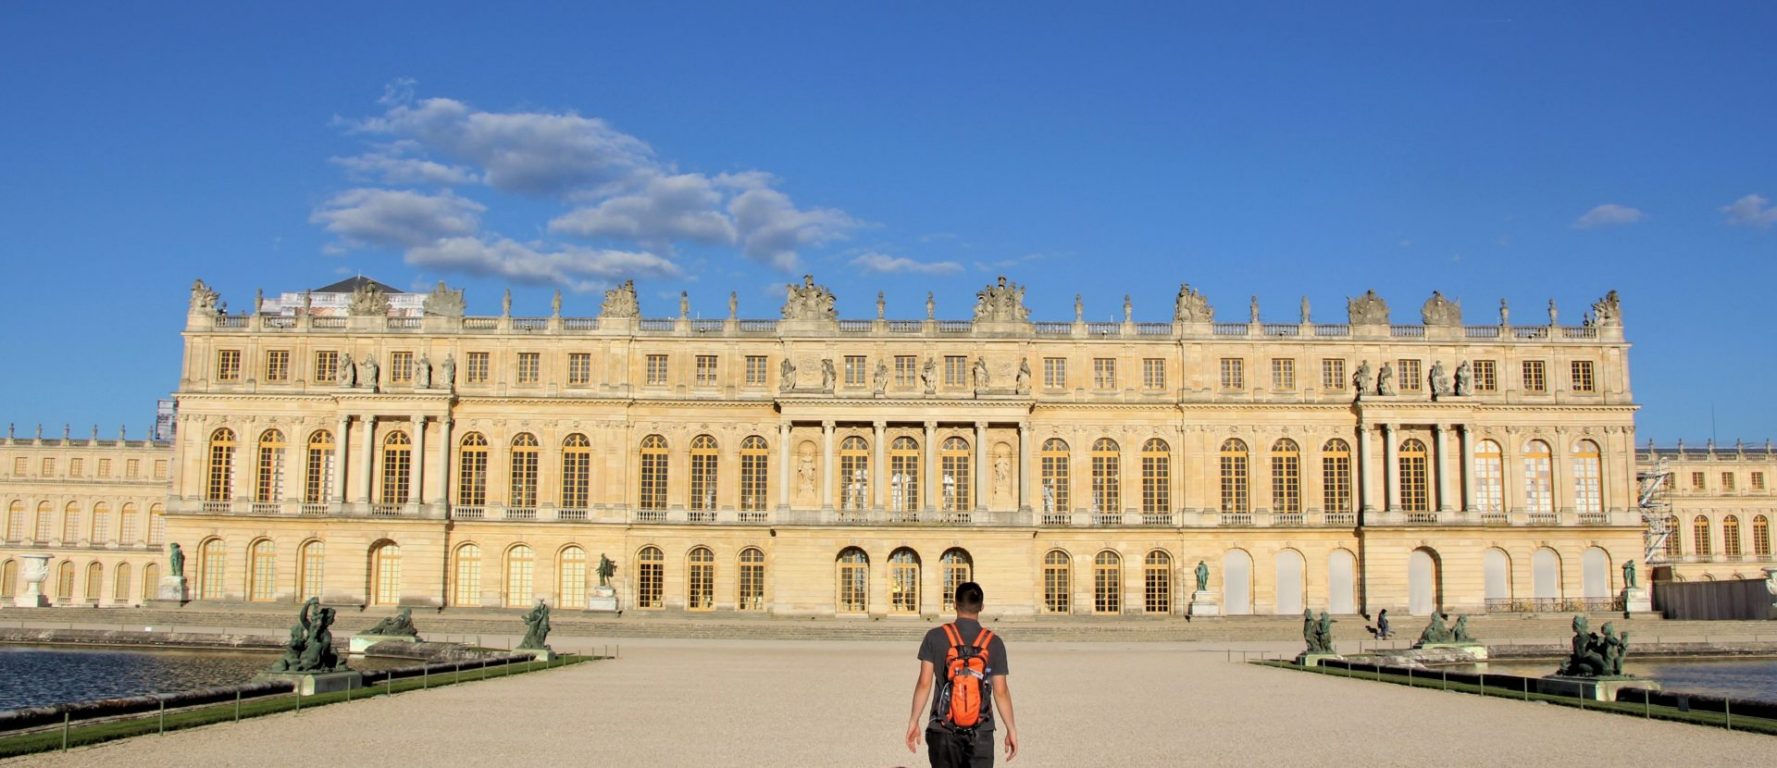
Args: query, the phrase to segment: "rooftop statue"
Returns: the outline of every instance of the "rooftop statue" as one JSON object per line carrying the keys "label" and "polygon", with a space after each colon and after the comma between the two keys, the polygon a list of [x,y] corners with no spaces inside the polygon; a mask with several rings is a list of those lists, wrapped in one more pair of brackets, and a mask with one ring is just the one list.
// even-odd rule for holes
{"label": "rooftop statue", "polygon": [[348,389],[356,387],[357,379],[357,366],[350,353],[346,351],[338,362],[337,380],[340,387]]}
{"label": "rooftop statue", "polygon": [[393,616],[387,617],[363,632],[363,634],[389,636],[407,636],[418,640],[418,633],[411,620],[411,608],[402,608]]}
{"label": "rooftop statue", "polygon": [[1500,326],[1507,327],[1510,325],[1509,319],[1510,315],[1509,305],[1506,299],[1502,298],[1500,302],[1499,310]]}
{"label": "rooftop statue", "polygon": [[1373,379],[1372,372],[1368,360],[1363,360],[1355,370],[1352,381],[1356,393],[1359,397],[1372,393]]}
{"label": "rooftop statue", "polygon": [[1432,395],[1436,398],[1451,394],[1451,381],[1441,361],[1434,361],[1428,377]]}
{"label": "rooftop statue", "polygon": [[391,305],[387,294],[374,284],[366,282],[353,291],[348,301],[348,314],[352,316],[370,316],[387,317]]}
{"label": "rooftop statue", "polygon": [[432,385],[432,367],[428,356],[422,352],[420,357],[414,364],[413,378],[417,389],[430,389]]}
{"label": "rooftop statue", "polygon": [[1472,373],[1470,363],[1465,360],[1458,364],[1454,376],[1454,394],[1458,396],[1469,396],[1472,392]]}
{"label": "rooftop statue", "polygon": [[606,291],[604,295],[599,318],[639,318],[639,305],[633,280],[626,280],[620,285]]}
{"label": "rooftop statue", "polygon": [[1311,323],[1311,305],[1308,297],[1304,295],[1301,300],[1300,305],[1300,323],[1305,325]]}
{"label": "rooftop statue", "polygon": [[561,292],[558,288],[553,294],[551,304],[551,313],[552,317],[560,317],[562,306],[562,296]]}
{"label": "rooftop statue", "polygon": [[738,308],[738,293],[732,290],[727,302],[728,314],[728,319],[732,320],[737,318]]}
{"label": "rooftop statue", "polygon": [[679,302],[679,318],[684,319],[689,317],[690,302],[688,296],[688,291],[681,291]]}
{"label": "rooftop statue", "polygon": [[1181,283],[1175,302],[1175,321],[1190,323],[1208,323],[1214,321],[1214,310],[1203,293],[1195,291],[1188,283]]}
{"label": "rooftop statue", "polygon": [[534,608],[522,617],[526,627],[526,633],[517,648],[523,649],[549,649],[546,640],[551,628],[549,619],[550,609],[543,600],[539,600]]}
{"label": "rooftop statue", "polygon": [[1009,283],[1006,277],[1000,275],[996,284],[992,284],[977,292],[973,318],[975,322],[1028,322],[1028,311],[1023,304],[1024,288],[1015,283]]}
{"label": "rooftop statue", "polygon": [[1621,326],[1621,316],[1620,303],[1617,291],[1613,289],[1592,305],[1594,323],[1600,326]]}
{"label": "rooftop statue", "polygon": [[1396,394],[1394,383],[1394,374],[1390,363],[1384,362],[1377,374],[1377,394],[1384,396],[1391,396]]}
{"label": "rooftop statue", "polygon": [[1421,315],[1423,324],[1428,326],[1459,327],[1463,325],[1462,312],[1460,302],[1447,299],[1438,291],[1434,291],[1432,295],[1422,307]]}
{"label": "rooftop statue", "polygon": [[1352,325],[1390,325],[1390,315],[1387,303],[1373,290],[1368,290],[1364,295],[1356,298],[1348,298],[1348,322]]}
{"label": "rooftop statue", "polygon": [[190,303],[189,307],[191,311],[214,312],[218,310],[219,302],[219,293],[212,289],[202,279],[196,279],[193,284],[190,293]]}
{"label": "rooftop statue", "polygon": [[834,294],[825,287],[815,283],[811,275],[804,275],[803,282],[800,286],[793,283],[787,286],[786,299],[781,311],[782,318],[786,320],[818,320],[837,321]]}
{"label": "rooftop statue", "polygon": [[425,314],[430,316],[461,317],[465,314],[466,307],[463,290],[450,290],[443,281],[439,281],[434,290],[424,299],[423,310]]}

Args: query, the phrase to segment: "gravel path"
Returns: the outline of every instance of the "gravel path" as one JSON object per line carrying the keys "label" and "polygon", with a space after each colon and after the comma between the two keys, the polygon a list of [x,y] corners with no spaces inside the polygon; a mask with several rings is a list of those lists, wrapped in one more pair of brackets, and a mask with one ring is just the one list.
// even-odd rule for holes
{"label": "gravel path", "polygon": [[[914,642],[625,641],[621,659],[510,679],[474,683],[118,742],[3,763],[9,765],[138,767],[170,764],[217,766],[409,765],[922,766],[927,762],[900,745],[915,670]],[[1626,761],[1654,765],[1769,766],[1773,738],[1541,705],[1323,677],[1232,663],[1194,643],[1037,643],[1022,647],[1009,640],[1023,752],[1014,766],[1265,765],[1369,766],[1600,764]]]}

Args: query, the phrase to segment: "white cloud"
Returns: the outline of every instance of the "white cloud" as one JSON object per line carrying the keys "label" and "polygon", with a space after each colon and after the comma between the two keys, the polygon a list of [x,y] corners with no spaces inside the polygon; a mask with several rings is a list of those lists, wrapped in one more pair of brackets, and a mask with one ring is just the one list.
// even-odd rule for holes
{"label": "white cloud", "polygon": [[408,250],[405,261],[411,265],[472,274],[502,277],[516,282],[564,285],[578,291],[588,291],[620,278],[647,277],[671,278],[681,276],[681,270],[669,260],[650,253],[586,248],[572,246],[552,248],[543,244],[525,244],[502,238],[489,240],[473,237],[451,237]]}
{"label": "white cloud", "polygon": [[1632,224],[1640,221],[1646,217],[1643,212],[1635,208],[1612,203],[1597,205],[1579,217],[1572,226],[1578,229],[1585,229]]}
{"label": "white cloud", "polygon": [[477,202],[456,196],[448,192],[432,195],[402,190],[357,188],[338,193],[312,212],[309,222],[318,224],[350,245],[398,248],[423,245],[445,237],[473,234],[479,226],[479,215],[487,209]]}
{"label": "white cloud", "polygon": [[733,217],[743,252],[747,257],[785,271],[797,269],[799,250],[845,237],[861,223],[837,209],[797,209],[788,196],[768,186],[768,177],[763,173],[719,176],[718,182],[745,188],[730,201],[728,208]]}
{"label": "white cloud", "polygon": [[428,159],[406,156],[420,150],[416,141],[398,141],[377,147],[361,155],[330,158],[331,162],[345,169],[349,178],[354,180],[401,186],[420,185],[457,186],[476,183],[481,179],[474,171],[464,166],[439,163]]}
{"label": "white cloud", "polygon": [[922,262],[904,257],[895,257],[873,251],[862,254],[852,259],[850,263],[867,271],[881,273],[947,274],[964,271],[962,265],[954,261]]}
{"label": "white cloud", "polygon": [[1732,225],[1747,226],[1758,228],[1768,228],[1777,223],[1777,209],[1770,206],[1770,201],[1759,194],[1749,194],[1720,209],[1727,214],[1727,222]]}
{"label": "white cloud", "polygon": [[737,238],[733,222],[720,211],[722,197],[707,177],[696,173],[653,177],[639,193],[608,198],[595,206],[576,209],[549,222],[550,232],[589,237],[616,237],[647,243],[664,243],[681,240],[731,245]]}

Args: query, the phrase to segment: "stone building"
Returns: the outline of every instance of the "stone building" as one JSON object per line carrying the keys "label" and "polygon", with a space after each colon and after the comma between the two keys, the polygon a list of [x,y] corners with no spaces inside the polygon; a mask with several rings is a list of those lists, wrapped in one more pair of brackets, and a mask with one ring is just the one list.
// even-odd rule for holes
{"label": "stone building", "polygon": [[1656,579],[1702,580],[1767,578],[1763,569],[1777,566],[1772,554],[1772,522],[1777,520],[1777,496],[1771,484],[1777,480],[1777,450],[1769,442],[1753,449],[1739,443],[1731,448],[1718,448],[1712,441],[1701,448],[1684,446],[1682,442],[1671,448],[1644,447],[1637,457],[1645,475],[1663,475],[1663,484],[1651,494],[1664,506],[1664,520],[1651,526]]}
{"label": "stone building", "polygon": [[[725,319],[694,319],[684,298],[676,318],[641,318],[632,284],[608,291],[596,317],[564,317],[559,296],[548,316],[465,316],[462,293],[441,286],[422,299],[419,317],[395,307],[377,283],[362,281],[341,317],[299,312],[220,313],[217,294],[198,282],[189,302],[174,445],[128,448],[171,461],[171,480],[133,503],[165,505],[166,540],[183,544],[191,599],[455,606],[585,605],[602,554],[618,565],[612,581],[626,609],[858,616],[939,614],[955,582],[980,580],[1001,615],[1102,614],[1265,613],[1530,609],[1610,602],[1621,594],[1621,563],[1642,557],[1644,527],[1637,506],[1633,402],[1619,305],[1613,292],[1577,325],[1512,323],[1502,303],[1497,323],[1467,325],[1459,304],[1435,293],[1407,325],[1374,292],[1349,300],[1343,323],[1314,323],[1305,300],[1295,322],[1262,322],[1255,298],[1245,319],[1218,319],[1206,296],[1181,286],[1168,322],[1138,322],[1126,297],[1122,322],[1086,322],[1077,298],[1072,321],[1031,321],[1019,286],[1002,279],[978,291],[970,320],[939,320],[929,294],[923,319],[889,319],[879,294],[874,318],[839,319],[831,292],[807,278],[790,286],[776,320],[741,319],[732,294]],[[103,578],[122,563],[140,573],[147,558],[98,545],[13,537],[0,553],[45,546]],[[12,440],[0,460],[28,465],[59,446]],[[0,503],[35,504],[12,477]],[[1208,568],[1207,589],[1197,593],[1197,563]]]}

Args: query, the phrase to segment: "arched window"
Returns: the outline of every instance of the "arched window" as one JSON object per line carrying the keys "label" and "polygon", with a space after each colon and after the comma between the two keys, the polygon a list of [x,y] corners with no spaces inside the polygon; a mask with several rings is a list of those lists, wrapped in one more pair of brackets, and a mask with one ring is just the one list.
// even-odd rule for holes
{"label": "arched window", "polygon": [[1349,444],[1336,438],[1327,441],[1322,448],[1322,473],[1324,510],[1327,515],[1349,515],[1353,510],[1352,500],[1351,455]]}
{"label": "arched window", "polygon": [[921,459],[918,441],[911,437],[901,436],[891,441],[890,456],[890,468],[889,505],[892,511],[900,513],[918,510],[922,505],[920,492],[921,486]]}
{"label": "arched window", "polygon": [[398,605],[402,590],[401,551],[399,545],[392,541],[384,540],[371,547],[369,560],[370,586],[369,592],[372,605]]}
{"label": "arched window", "polygon": [[99,601],[102,591],[102,574],[103,566],[95,560],[87,566],[84,582],[84,599],[86,603],[96,605]]}
{"label": "arched window", "polygon": [[114,579],[112,601],[114,605],[125,605],[131,602],[131,583],[132,569],[128,562],[118,564],[114,571]]}
{"label": "arched window", "polygon": [[282,498],[282,470],[284,463],[285,440],[282,432],[275,429],[268,429],[259,436],[254,494],[254,501],[263,504],[278,503]]}
{"label": "arched window", "polygon": [[81,522],[82,517],[78,503],[71,501],[64,506],[63,524],[61,536],[61,541],[68,545],[72,545],[80,540],[80,535],[82,531]]}
{"label": "arched window", "polygon": [[1730,560],[1739,560],[1743,554],[1741,545],[1740,526],[1738,517],[1730,514],[1724,517],[1722,523],[1723,531],[1724,553]]}
{"label": "arched window", "polygon": [[693,510],[716,510],[716,498],[718,485],[718,455],[717,444],[714,438],[708,435],[699,435],[691,440],[690,497],[689,508]]}
{"label": "arched window", "polygon": [[1574,446],[1573,470],[1574,476],[1574,507],[1579,514],[1600,515],[1604,514],[1604,503],[1602,495],[1601,468],[1601,456],[1599,447],[1596,442],[1589,440],[1580,440]]}
{"label": "arched window", "polygon": [[889,558],[889,586],[890,613],[915,613],[919,612],[920,576],[921,563],[918,554],[907,548],[898,548],[892,552]]}
{"label": "arched window", "polygon": [[93,545],[103,545],[109,541],[111,529],[111,517],[109,507],[106,503],[101,501],[94,504],[92,515],[91,528],[89,540]]}
{"label": "arched window", "polygon": [[125,502],[122,506],[119,513],[120,518],[118,544],[131,547],[137,543],[140,530],[138,517],[139,513],[135,504],[131,502]]}
{"label": "arched window", "polygon": [[1122,609],[1121,594],[1122,575],[1120,554],[1110,550],[1103,550],[1094,559],[1094,614],[1120,614]]}
{"label": "arched window", "polygon": [[862,510],[869,506],[869,457],[868,444],[862,437],[852,436],[844,439],[840,445],[837,484],[841,491],[839,502],[841,509]]}
{"label": "arched window", "polygon": [[1120,449],[1116,442],[1108,438],[1100,438],[1093,443],[1090,457],[1091,473],[1092,511],[1096,513],[1120,513],[1122,509],[1120,494]]}
{"label": "arched window", "polygon": [[479,507],[485,506],[487,502],[488,474],[488,442],[480,432],[469,432],[462,437],[459,444],[458,491],[457,502],[458,506]]}
{"label": "arched window", "polygon": [[962,437],[950,437],[943,441],[940,454],[943,486],[943,512],[964,512],[973,508],[970,444]]}
{"label": "arched window", "polygon": [[1151,614],[1166,614],[1172,611],[1172,557],[1167,551],[1157,549],[1148,553],[1144,560],[1144,611]]}
{"label": "arched window", "polygon": [[1762,514],[1754,517],[1751,529],[1752,540],[1755,557],[1761,560],[1769,560],[1772,552],[1768,517]]}
{"label": "arched window", "polygon": [[574,433],[567,436],[562,442],[560,504],[564,510],[585,510],[589,505],[591,457],[590,442],[584,434]]}
{"label": "arched window", "polygon": [[[539,476],[539,445],[535,437],[529,433],[521,433],[513,438],[510,447],[510,460],[508,506],[515,509],[534,509],[537,503]],[[523,605],[530,605],[528,598]]]}
{"label": "arched window", "polygon": [[526,544],[518,544],[509,548],[506,553],[505,573],[503,602],[506,607],[527,607],[532,604],[534,597],[533,582],[535,562],[534,550]]}
{"label": "arched window", "polygon": [[1058,438],[1049,438],[1042,445],[1040,458],[1041,492],[1042,507],[1045,514],[1065,515],[1071,511],[1070,448],[1066,442]]}
{"label": "arched window", "polygon": [[276,589],[276,556],[274,543],[267,539],[260,539],[249,545],[248,591],[249,601],[268,602],[274,600]]}
{"label": "arched window", "polygon": [[482,554],[480,546],[473,543],[464,543],[455,549],[455,571],[453,604],[457,606],[473,607],[481,605],[481,588]]}
{"label": "arched window", "polygon": [[637,587],[637,606],[641,608],[656,609],[664,607],[664,558],[661,550],[653,546],[646,546],[639,551],[636,559],[637,565],[636,583]]}
{"label": "arched window", "polygon": [[1221,513],[1226,514],[1245,514],[1249,512],[1249,494],[1248,453],[1246,444],[1238,439],[1230,438],[1221,445],[1220,458]]}
{"label": "arched window", "polygon": [[158,503],[150,505],[149,514],[149,520],[148,545],[153,546],[164,544],[165,540],[165,519],[163,506]]}
{"label": "arched window", "polygon": [[212,538],[205,541],[200,545],[198,553],[198,589],[196,597],[200,600],[218,600],[225,596],[224,582],[225,570],[225,548],[223,542],[219,539]]}
{"label": "arched window", "polygon": [[1505,509],[1503,482],[1503,456],[1500,444],[1490,439],[1485,439],[1478,442],[1474,451],[1474,491],[1476,504],[1480,512],[1492,514],[1504,513]]}
{"label": "arched window", "polygon": [[160,566],[156,563],[148,563],[143,568],[141,601],[146,602],[156,598],[159,581]]}
{"label": "arched window", "polygon": [[396,431],[389,434],[383,442],[381,504],[394,505],[407,504],[409,497],[412,463],[412,441],[405,432]]}
{"label": "arched window", "polygon": [[1710,558],[1713,553],[1711,529],[1707,516],[1699,515],[1693,519],[1693,534],[1695,553],[1699,558]]}
{"label": "arched window", "polygon": [[1664,553],[1667,558],[1673,560],[1680,558],[1682,553],[1681,532],[1681,526],[1679,518],[1675,515],[1667,515],[1664,528],[1667,533],[1664,543]]}
{"label": "arched window", "polygon": [[741,470],[740,485],[740,510],[744,512],[762,512],[767,509],[769,494],[768,482],[769,474],[769,458],[767,444],[764,438],[754,435],[746,438],[742,441],[740,451]]}
{"label": "arched window", "polygon": [[642,441],[640,447],[639,495],[638,504],[639,508],[645,510],[662,510],[666,508],[668,474],[668,451],[666,439],[659,435],[648,435]]}
{"label": "arched window", "polygon": [[756,547],[747,547],[740,552],[738,558],[737,604],[739,610],[746,611],[764,610],[765,564],[764,552]]}
{"label": "arched window", "polygon": [[308,440],[305,463],[304,504],[320,504],[328,501],[334,482],[335,445],[333,435],[325,429],[312,432]]}
{"label": "arched window", "polygon": [[836,561],[837,604],[835,609],[840,613],[864,613],[868,611],[869,603],[868,587],[869,581],[869,558],[862,550],[855,547],[848,547],[839,554]]}
{"label": "arched window", "polygon": [[952,548],[945,551],[941,556],[943,590],[942,597],[942,611],[948,613],[954,609],[955,592],[958,586],[972,580],[972,557],[966,550],[959,548]]}
{"label": "arched window", "polygon": [[41,501],[37,506],[35,523],[33,532],[36,543],[47,543],[50,539],[53,522],[53,514],[51,504],[47,501]]}
{"label": "arched window", "polygon": [[1071,610],[1071,559],[1067,553],[1061,550],[1052,550],[1045,555],[1043,568],[1044,600],[1044,612],[1055,614],[1068,614]]}
{"label": "arched window", "polygon": [[224,427],[213,431],[210,437],[205,501],[226,502],[232,498],[232,468],[236,443],[233,431]]}
{"label": "arched window", "polygon": [[18,564],[16,560],[9,559],[0,564],[0,598],[13,599],[16,594],[18,579]]}
{"label": "arched window", "polygon": [[1272,494],[1273,512],[1289,515],[1298,515],[1302,512],[1301,472],[1300,451],[1298,445],[1292,440],[1285,438],[1276,441],[1271,448]]}
{"label": "arched window", "polygon": [[587,556],[584,549],[575,545],[571,545],[558,552],[556,572],[557,576],[556,605],[573,608],[587,606]]}
{"label": "arched window", "polygon": [[1429,512],[1428,458],[1425,444],[1415,438],[1408,438],[1399,445],[1398,466],[1399,498],[1401,508],[1408,512]]}
{"label": "arched window", "polygon": [[687,555],[686,606],[688,610],[710,610],[714,608],[715,558],[713,552],[707,547],[699,546],[693,548]]}
{"label": "arched window", "polygon": [[1153,438],[1144,442],[1141,455],[1142,513],[1150,515],[1168,514],[1171,510],[1170,495],[1170,447],[1164,440]]}
{"label": "arched window", "polygon": [[1525,498],[1525,505],[1528,512],[1534,516],[1550,517],[1554,514],[1551,460],[1551,452],[1548,444],[1540,440],[1530,440],[1524,446],[1524,453],[1522,461]]}
{"label": "arched window", "polygon": [[299,557],[298,586],[301,600],[323,597],[325,551],[324,542],[318,541],[308,541],[301,546]]}
{"label": "arched window", "polygon": [[8,507],[5,531],[5,539],[9,542],[21,542],[25,536],[25,504],[19,500],[13,500]]}
{"label": "arched window", "polygon": [[60,602],[71,602],[74,597],[75,583],[75,567],[72,561],[64,560],[59,565],[57,569],[56,587],[53,599]]}

